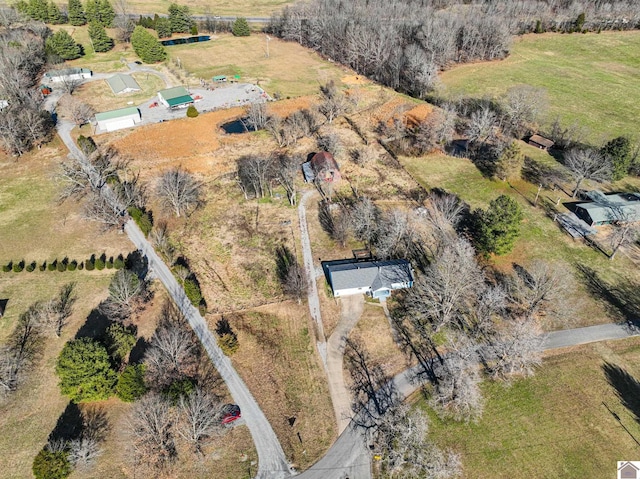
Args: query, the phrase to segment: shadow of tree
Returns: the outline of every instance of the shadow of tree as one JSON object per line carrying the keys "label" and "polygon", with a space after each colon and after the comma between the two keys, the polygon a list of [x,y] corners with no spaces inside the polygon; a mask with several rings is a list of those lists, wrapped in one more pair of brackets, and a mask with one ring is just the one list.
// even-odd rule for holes
{"label": "shadow of tree", "polygon": [[101,304],[90,312],[85,322],[76,333],[75,338],[77,339],[85,337],[92,338],[99,338],[104,336],[108,327],[112,324],[112,320],[105,314],[101,310]]}
{"label": "shadow of tree", "polygon": [[129,355],[129,364],[136,364],[142,362],[143,358],[150,344],[144,337],[139,337],[136,342]]}
{"label": "shadow of tree", "polygon": [[640,324],[640,288],[638,284],[626,278],[621,278],[617,284],[611,284],[602,279],[596,271],[585,265],[582,264],[577,266],[579,274],[584,283],[588,289],[595,297],[605,301],[609,313],[614,317],[627,322],[632,327],[637,328]]}
{"label": "shadow of tree", "polygon": [[78,438],[81,436],[83,428],[83,415],[77,403],[69,402],[65,409],[58,419],[56,425],[48,437],[49,442],[60,441],[70,441]]}
{"label": "shadow of tree", "polygon": [[640,423],[640,382],[625,370],[618,366],[605,361],[602,367],[604,373],[610,385],[616,390],[616,394],[622,403],[633,415],[636,422]]}

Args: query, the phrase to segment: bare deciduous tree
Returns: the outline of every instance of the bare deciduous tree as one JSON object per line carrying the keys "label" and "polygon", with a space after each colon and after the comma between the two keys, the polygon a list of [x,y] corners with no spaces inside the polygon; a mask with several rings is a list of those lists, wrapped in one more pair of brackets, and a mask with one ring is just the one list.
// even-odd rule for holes
{"label": "bare deciduous tree", "polygon": [[176,425],[176,431],[183,439],[193,447],[194,453],[201,454],[202,444],[208,439],[215,435],[220,434],[222,430],[220,420],[221,404],[211,394],[197,387],[186,397],[180,397],[179,403],[180,419]]}
{"label": "bare deciduous tree", "polygon": [[108,316],[112,319],[117,320],[126,321],[136,309],[142,300],[145,290],[145,283],[132,271],[125,269],[121,269],[116,272],[112,278],[109,287],[109,297],[101,304],[100,309]]}
{"label": "bare deciduous tree", "polygon": [[320,102],[319,111],[326,118],[329,123],[332,123],[335,119],[349,111],[350,105],[348,99],[338,88],[332,80],[326,84],[321,86],[320,87]]}
{"label": "bare deciduous tree", "polygon": [[197,207],[202,201],[203,186],[191,173],[181,168],[173,168],[163,173],[159,179],[156,190],[156,194],[165,208],[172,211],[178,217],[192,209]]}
{"label": "bare deciduous tree", "polygon": [[53,331],[56,337],[60,337],[62,331],[72,313],[72,308],[78,297],[74,293],[75,287],[75,283],[71,282],[63,286],[59,292],[57,297],[44,303],[39,303],[40,317],[41,323]]}
{"label": "bare deciduous tree", "polygon": [[345,246],[349,236],[350,224],[350,218],[349,213],[345,208],[340,205],[328,202],[327,200],[324,200],[319,203],[318,214],[319,220],[322,227],[329,236],[343,247]]}
{"label": "bare deciduous tree", "polygon": [[307,278],[304,270],[293,253],[285,245],[281,245],[276,248],[276,261],[277,273],[282,285],[284,293],[296,299],[299,305],[303,298],[307,294],[308,288]]}
{"label": "bare deciduous tree", "polygon": [[133,437],[133,447],[136,461],[151,468],[161,470],[174,460],[177,454],[175,444],[173,431],[174,425],[174,419],[169,405],[158,393],[149,393],[135,403],[129,417],[129,429]]}
{"label": "bare deciduous tree", "polygon": [[455,229],[458,225],[461,219],[465,206],[463,202],[455,195],[439,190],[431,190],[428,195],[424,205],[423,216],[429,224],[437,233],[439,237],[443,239],[452,237],[455,233]]}
{"label": "bare deciduous tree", "polygon": [[241,157],[237,162],[237,172],[238,180],[246,199],[248,199],[248,193],[252,192],[256,198],[264,198],[267,193],[271,191],[271,182],[275,173],[273,156],[266,156],[251,155]]}
{"label": "bare deciduous tree", "polygon": [[193,371],[196,362],[197,346],[192,332],[188,330],[182,322],[175,322],[163,321],[154,334],[150,342],[151,343],[145,355],[145,362],[147,366],[147,378],[150,386],[161,389],[171,384],[174,380],[183,378]]}
{"label": "bare deciduous tree", "polygon": [[416,219],[414,215],[399,209],[395,208],[381,215],[375,237],[375,250],[378,257],[385,258],[411,257],[415,255],[416,250],[419,246],[417,224]]}
{"label": "bare deciduous tree", "polygon": [[478,110],[474,111],[471,115],[468,126],[465,133],[470,144],[477,144],[484,145],[492,139],[496,133],[497,121],[497,115],[492,109],[487,106],[484,106]]}
{"label": "bare deciduous tree", "polygon": [[374,243],[378,228],[378,223],[380,215],[380,211],[372,200],[367,197],[363,197],[351,208],[351,224],[356,238],[366,243],[370,247]]}
{"label": "bare deciduous tree", "polygon": [[77,468],[82,469],[86,469],[91,467],[103,452],[98,441],[96,439],[89,437],[80,437],[69,442],[68,448],[69,450],[69,461]]}
{"label": "bare deciduous tree", "polygon": [[448,479],[456,476],[460,473],[461,467],[460,457],[456,454],[448,452],[444,452],[428,440],[429,423],[426,414],[419,409],[400,404],[388,411],[382,420],[374,436],[373,447],[374,453],[382,457],[382,466],[385,477],[419,478]]}
{"label": "bare deciduous tree", "polygon": [[265,103],[252,103],[247,107],[246,114],[246,124],[251,130],[256,131],[263,129],[266,125],[268,120],[267,108]]}
{"label": "bare deciduous tree", "polygon": [[528,85],[517,85],[507,90],[503,103],[505,117],[503,126],[508,133],[517,138],[521,137],[533,129],[537,121],[546,111],[548,104],[548,97],[545,88],[538,88]]}
{"label": "bare deciduous tree", "polygon": [[424,274],[417,279],[413,288],[409,289],[405,297],[405,307],[413,320],[421,328],[438,331],[445,325],[453,321],[458,320],[460,315],[468,310],[477,297],[483,286],[484,278],[475,258],[475,252],[469,242],[463,239],[456,239],[444,247],[441,254],[428,266]]}
{"label": "bare deciduous tree", "polygon": [[534,316],[539,313],[547,314],[552,312],[557,308],[557,303],[566,301],[566,294],[570,288],[570,278],[563,266],[551,264],[541,260],[536,260],[526,269],[516,264],[515,269],[516,273],[512,278],[510,285],[512,300],[520,306],[521,313],[526,316]]}
{"label": "bare deciduous tree", "polygon": [[569,170],[575,182],[575,186],[573,190],[573,199],[577,196],[581,185],[584,180],[590,180],[598,182],[603,182],[608,181],[611,177],[611,163],[605,158],[603,158],[597,150],[591,149],[573,148],[565,154],[564,163]]}
{"label": "bare deciduous tree", "polygon": [[430,398],[430,403],[443,417],[450,417],[458,421],[475,421],[481,417],[484,406],[484,401],[479,387],[481,380],[478,363],[477,345],[463,335],[459,335],[448,342],[447,353],[442,362],[438,364],[435,370],[437,380],[433,386],[433,392]]}
{"label": "bare deciduous tree", "polygon": [[495,377],[507,378],[514,375],[532,375],[536,366],[542,362],[541,355],[542,336],[534,318],[520,317],[506,320],[482,352],[485,363],[489,365],[489,372]]}
{"label": "bare deciduous tree", "polygon": [[276,156],[275,174],[276,180],[286,191],[287,197],[291,206],[296,206],[297,202],[297,192],[295,179],[300,169],[301,159],[296,155],[281,154]]}
{"label": "bare deciduous tree", "polygon": [[83,218],[90,221],[94,221],[101,224],[104,230],[121,226],[123,222],[120,206],[112,202],[103,195],[96,191],[93,191],[87,196],[83,211]]}

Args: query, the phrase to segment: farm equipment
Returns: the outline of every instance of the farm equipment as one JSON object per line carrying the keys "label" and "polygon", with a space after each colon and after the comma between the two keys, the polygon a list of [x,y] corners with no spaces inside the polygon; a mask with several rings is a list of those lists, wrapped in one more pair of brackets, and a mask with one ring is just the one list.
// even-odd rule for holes
{"label": "farm equipment", "polygon": [[159,106],[158,102],[153,102],[155,103],[151,103],[149,106],[149,108],[154,108]]}

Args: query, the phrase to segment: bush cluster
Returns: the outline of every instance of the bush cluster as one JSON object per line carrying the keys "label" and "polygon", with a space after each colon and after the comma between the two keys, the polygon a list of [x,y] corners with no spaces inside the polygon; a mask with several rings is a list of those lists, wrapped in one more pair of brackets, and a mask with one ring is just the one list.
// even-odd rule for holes
{"label": "bush cluster", "polygon": [[141,230],[146,237],[151,231],[153,227],[153,217],[151,212],[134,206],[130,206],[127,211],[128,213],[138,226]]}
{"label": "bush cluster", "polygon": [[62,272],[67,271],[84,270],[91,271],[95,269],[101,270],[105,268],[119,270],[125,268],[125,261],[124,257],[121,253],[116,257],[107,257],[104,253],[96,258],[95,254],[86,260],[78,262],[77,260],[66,257],[60,260],[56,259],[49,262],[45,261],[39,264],[36,260],[28,263],[23,259],[18,262],[10,261],[2,266],[2,271],[19,273],[25,270],[28,272],[33,272],[37,269],[42,272],[45,271],[55,271]]}

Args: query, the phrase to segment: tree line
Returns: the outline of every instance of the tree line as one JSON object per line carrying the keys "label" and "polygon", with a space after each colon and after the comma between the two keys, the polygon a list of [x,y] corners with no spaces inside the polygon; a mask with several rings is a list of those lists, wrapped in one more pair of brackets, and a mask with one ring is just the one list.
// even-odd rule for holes
{"label": "tree line", "polygon": [[402,92],[422,98],[437,85],[437,71],[456,63],[504,58],[509,53],[512,35],[545,30],[565,31],[638,28],[640,21],[640,6],[632,0],[605,2],[576,1],[572,2],[535,0],[498,2],[485,0],[472,3],[460,0],[414,0],[389,2],[381,0],[358,0],[346,3],[335,0],[315,0],[286,7],[279,13],[274,14],[267,29],[270,33],[313,49],[331,59],[346,65],[380,83]]}

